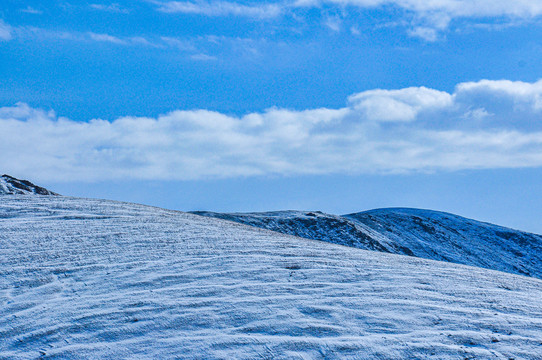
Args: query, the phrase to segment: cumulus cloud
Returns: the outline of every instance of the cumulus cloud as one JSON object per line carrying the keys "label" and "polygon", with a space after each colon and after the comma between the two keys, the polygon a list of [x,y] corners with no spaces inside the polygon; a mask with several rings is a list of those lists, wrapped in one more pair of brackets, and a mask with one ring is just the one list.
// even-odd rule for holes
{"label": "cumulus cloud", "polygon": [[349,101],[352,103],[353,107],[363,113],[366,119],[381,121],[414,121],[420,112],[449,107],[452,103],[452,95],[444,92],[424,87],[412,87],[398,90],[385,90],[379,89],[366,91],[349,97]]}
{"label": "cumulus cloud", "polygon": [[0,108],[0,167],[5,171],[48,180],[84,180],[129,178],[146,179],[193,179],[269,175],[392,173],[420,171],[449,171],[463,169],[530,167],[542,167],[542,128],[540,98],[542,94],[542,80],[534,83],[483,80],[476,82],[458,84],[453,94],[423,87],[393,90],[375,89],[350,96],[345,107],[336,109],[324,108],[301,110],[274,108],[241,116],[234,116],[206,110],[178,110],[156,117],[122,117],[111,121],[98,119],[82,122],[60,117],[54,112],[33,108],[23,103]]}
{"label": "cumulus cloud", "polygon": [[542,110],[542,80],[535,83],[515,82],[507,80],[493,81],[484,80],[479,82],[469,82],[458,85],[457,91],[459,96],[463,97],[465,101],[469,98],[481,93],[484,94],[490,94],[494,98],[500,98],[504,100],[508,100],[513,102],[515,107],[527,107],[527,110],[539,111]]}
{"label": "cumulus cloud", "polygon": [[214,1],[210,2],[206,1],[197,1],[193,2],[189,1],[168,1],[159,3],[158,11],[169,13],[177,13],[196,14],[210,16],[239,16],[255,18],[270,18],[278,16],[282,13],[283,6],[276,4],[267,4],[247,5],[233,2],[221,1]]}

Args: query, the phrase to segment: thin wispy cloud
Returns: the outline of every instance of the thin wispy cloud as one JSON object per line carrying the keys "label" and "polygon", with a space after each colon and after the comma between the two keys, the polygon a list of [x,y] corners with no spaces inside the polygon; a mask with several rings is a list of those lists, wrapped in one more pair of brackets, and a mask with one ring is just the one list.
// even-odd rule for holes
{"label": "thin wispy cloud", "polygon": [[0,21],[0,41],[8,41],[12,39],[13,38],[12,33],[12,27],[4,22],[1,18]]}
{"label": "thin wispy cloud", "polygon": [[10,28],[13,37],[24,39],[32,39],[42,41],[64,41],[87,42],[108,43],[113,45],[132,46],[141,46],[158,48],[165,46],[164,42],[159,39],[149,39],[141,36],[121,37],[105,33],[66,31],[60,31],[37,27],[20,26],[22,27]]}
{"label": "thin wispy cloud", "polygon": [[324,21],[325,26],[334,32],[340,32],[342,24],[341,23],[341,19],[336,17],[329,17]]}
{"label": "thin wispy cloud", "polygon": [[451,17],[497,17],[501,16],[518,17],[534,17],[542,14],[542,0],[520,0],[516,1],[500,0],[299,0],[295,2],[295,6],[304,7],[313,7],[327,4],[368,8],[391,5],[426,16],[443,15]]}
{"label": "thin wispy cloud", "polygon": [[203,15],[215,17],[222,16],[237,16],[253,18],[271,18],[279,16],[283,10],[283,6],[276,4],[262,3],[264,4],[247,5],[233,2],[221,1],[170,1],[159,3],[158,10],[165,13],[179,13]]}
{"label": "thin wispy cloud", "polygon": [[506,19],[510,22],[518,22],[518,20],[529,20],[542,16],[542,0],[524,0],[518,1],[494,0],[375,0],[299,0],[294,3],[294,7],[307,8],[327,6],[337,6],[345,9],[349,7],[354,8],[369,9],[381,7],[395,7],[403,10],[410,28],[407,33],[414,37],[418,37],[430,42],[439,40],[439,33],[445,31],[449,26],[451,21],[455,19],[485,19],[489,18],[500,19]]}
{"label": "thin wispy cloud", "polygon": [[[118,36],[106,33],[86,32],[76,32],[49,30],[44,28],[23,26],[14,28],[6,24],[0,23],[0,39],[5,40],[11,40],[12,38],[29,39],[41,41],[62,41],[96,43],[102,43],[114,46],[126,46],[168,49],[173,51],[177,51],[185,55],[187,59],[195,61],[214,61],[219,57],[208,52],[211,51],[234,51],[239,54],[258,51],[253,48],[259,43],[251,39],[209,36],[180,38],[162,36],[149,38],[141,36]],[[4,25],[6,33],[2,37],[2,25]]]}
{"label": "thin wispy cloud", "polygon": [[197,51],[197,48],[195,46],[193,41],[191,40],[164,36],[160,38],[163,42],[169,46],[170,46],[182,51],[191,51],[189,52]]}
{"label": "thin wispy cloud", "polygon": [[420,86],[394,90],[376,89],[351,95],[345,108],[323,108],[298,111],[278,108],[236,116],[205,110],[175,111],[156,117],[124,117],[111,121],[96,119],[85,123],[57,116],[54,112],[32,108],[23,103],[0,109],[1,167],[15,172],[52,180],[135,179],[176,179],[229,178],[242,176],[277,175],[393,173],[499,168],[542,167],[542,80],[534,83],[483,80],[476,82],[458,84],[453,94]]}
{"label": "thin wispy cloud", "polygon": [[30,6],[29,6],[25,8],[20,10],[21,12],[30,14],[34,14],[39,15],[43,13],[42,11],[34,8]]}
{"label": "thin wispy cloud", "polygon": [[140,45],[145,46],[158,48],[162,47],[162,44],[159,44],[141,36],[136,36],[128,38],[129,42],[133,45]]}
{"label": "thin wispy cloud", "polygon": [[261,61],[270,53],[277,55],[276,51],[280,51],[281,44],[276,42],[270,41],[264,38],[254,38],[236,37],[209,35],[188,38],[164,37],[160,38],[164,45],[180,52],[187,54],[189,59],[196,61],[209,61],[229,59],[237,62],[242,61]]}
{"label": "thin wispy cloud", "polygon": [[127,9],[121,6],[117,3],[114,3],[110,4],[90,4],[89,7],[95,10],[103,11],[107,12],[116,13],[128,14],[130,11]]}
{"label": "thin wispy cloud", "polygon": [[435,28],[421,26],[417,26],[407,31],[410,36],[420,38],[428,42],[434,42],[438,40],[439,38],[439,34],[438,30],[434,29]]}
{"label": "thin wispy cloud", "polygon": [[322,10],[323,25],[335,32],[341,32],[342,17],[329,18],[325,13],[329,8],[337,10],[347,18],[350,9],[398,8],[403,12],[394,12],[394,23],[405,23],[407,34],[429,42],[433,42],[445,38],[441,35],[446,32],[454,20],[465,19],[476,22],[483,19],[490,19],[503,21],[510,24],[520,24],[524,21],[530,21],[542,15],[542,0],[523,1],[457,0],[433,0],[429,1],[415,0],[302,0],[287,2],[272,2],[246,5],[242,3],[225,1],[200,1],[152,1],[160,12],[190,14],[216,17],[220,16],[225,17],[276,18],[284,14],[289,14],[294,17],[305,16],[298,14],[302,9],[315,8]]}
{"label": "thin wispy cloud", "polygon": [[107,34],[99,34],[91,32],[89,32],[88,35],[90,39],[96,41],[101,42],[105,42],[123,45],[127,43],[126,41],[114,36]]}
{"label": "thin wispy cloud", "polygon": [[141,36],[123,37],[119,37],[109,34],[104,33],[100,33],[88,32],[82,39],[86,41],[102,42],[117,45],[139,46],[144,47],[161,48],[165,45],[157,39],[149,39]]}
{"label": "thin wispy cloud", "polygon": [[191,59],[197,61],[213,61],[217,60],[217,57],[209,55],[203,53],[199,53],[190,56]]}

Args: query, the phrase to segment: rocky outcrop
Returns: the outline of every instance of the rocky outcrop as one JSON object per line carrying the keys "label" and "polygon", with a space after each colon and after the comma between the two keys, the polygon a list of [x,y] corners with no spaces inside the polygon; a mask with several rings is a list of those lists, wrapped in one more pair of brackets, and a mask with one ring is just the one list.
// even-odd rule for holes
{"label": "rocky outcrop", "polygon": [[18,179],[8,175],[3,174],[0,178],[0,195],[28,195],[32,194],[43,195],[55,195],[60,195],[47,189],[36,185],[30,182],[30,181]]}

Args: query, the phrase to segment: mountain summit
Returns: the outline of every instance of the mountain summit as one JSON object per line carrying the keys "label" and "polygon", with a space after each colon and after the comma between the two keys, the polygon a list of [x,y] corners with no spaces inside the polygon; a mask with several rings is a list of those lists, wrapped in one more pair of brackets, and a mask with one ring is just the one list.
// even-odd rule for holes
{"label": "mountain summit", "polygon": [[30,182],[30,181],[18,179],[8,175],[3,174],[0,178],[0,195],[13,195],[17,194],[24,195],[34,194],[43,195],[60,195],[41,187],[36,185]]}

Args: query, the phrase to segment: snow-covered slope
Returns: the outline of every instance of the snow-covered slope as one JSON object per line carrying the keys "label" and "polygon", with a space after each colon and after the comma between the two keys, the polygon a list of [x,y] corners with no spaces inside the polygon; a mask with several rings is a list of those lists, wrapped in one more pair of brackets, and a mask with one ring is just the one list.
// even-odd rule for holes
{"label": "snow-covered slope", "polygon": [[523,232],[464,218],[451,214],[427,210],[392,208],[375,210],[354,214],[338,216],[316,212],[282,211],[282,212],[224,214],[208,212],[194,212],[200,215],[220,218],[296,236],[324,241],[369,250],[374,250],[481,267],[518,274],[542,278],[542,236]]}
{"label": "snow-covered slope", "polygon": [[312,212],[290,211],[281,211],[257,213],[220,213],[200,211],[194,212],[194,214],[228,220],[256,227],[305,238],[326,241],[341,245],[356,247],[361,249],[387,252],[402,253],[400,249],[393,249],[392,245],[385,246],[366,231],[351,220],[339,216],[327,214],[318,211]]}
{"label": "snow-covered slope", "polygon": [[59,195],[42,187],[36,185],[26,180],[20,180],[5,174],[0,177],[0,195],[11,195],[15,194],[22,195],[34,194],[43,195]]}
{"label": "snow-covered slope", "polygon": [[0,199],[0,358],[5,359],[129,359],[466,359],[542,359],[542,280],[454,264],[364,250],[289,236],[221,220],[132,204],[61,197],[7,196]]}
{"label": "snow-covered slope", "polygon": [[448,213],[416,209],[394,208],[375,210],[344,216],[377,232],[384,237],[391,243],[397,244],[401,248],[408,248],[413,255],[425,258],[465,264],[542,278],[542,236],[468,219]]}

